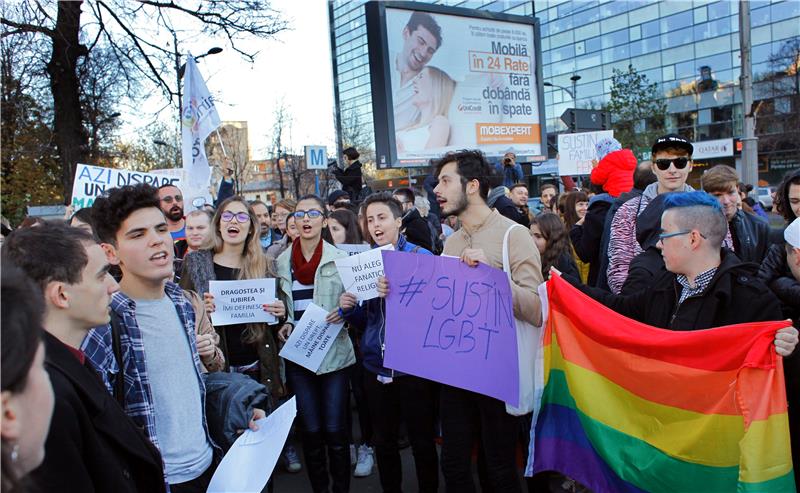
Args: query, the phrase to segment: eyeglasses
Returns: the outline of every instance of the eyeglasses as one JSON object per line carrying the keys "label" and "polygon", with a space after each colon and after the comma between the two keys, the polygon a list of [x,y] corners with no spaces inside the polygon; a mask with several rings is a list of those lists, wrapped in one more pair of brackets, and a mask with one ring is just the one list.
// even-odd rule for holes
{"label": "eyeglasses", "polygon": [[303,219],[307,215],[311,219],[315,219],[323,216],[322,212],[318,210],[313,209],[306,211],[302,210],[298,210],[292,213],[292,216],[298,219]]}
{"label": "eyeglasses", "polygon": [[659,170],[666,171],[673,163],[676,169],[683,169],[687,166],[691,159],[684,157],[679,158],[669,159],[659,159],[655,160],[655,164]]}
{"label": "eyeglasses", "polygon": [[166,196],[161,198],[161,201],[165,202],[169,204],[175,202],[183,202],[183,198],[180,194],[175,196]]}
{"label": "eyeglasses", "polygon": [[[685,231],[681,231],[672,233],[662,233],[658,235],[659,241],[663,241],[664,239],[687,234],[691,233],[693,230],[683,230]],[[697,233],[704,239],[706,239],[706,237],[701,233]]]}
{"label": "eyeglasses", "polygon": [[224,211],[221,215],[222,221],[228,222],[232,221],[235,216],[237,223],[244,223],[249,222],[250,218],[249,214],[245,212],[235,213],[228,211]]}

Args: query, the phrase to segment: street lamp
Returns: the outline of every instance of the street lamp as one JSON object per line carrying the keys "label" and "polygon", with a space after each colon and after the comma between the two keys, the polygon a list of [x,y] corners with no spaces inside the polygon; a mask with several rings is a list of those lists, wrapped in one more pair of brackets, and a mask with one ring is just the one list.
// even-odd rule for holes
{"label": "street lamp", "polygon": [[560,85],[554,84],[550,82],[545,82],[542,84],[546,87],[556,87],[566,92],[573,99],[573,103],[576,104],[576,97],[577,93],[576,89],[577,81],[581,79],[581,75],[574,74],[569,78],[572,82],[572,89],[570,89]]}
{"label": "street lamp", "polygon": [[157,145],[169,148],[173,151],[174,161],[176,169],[180,166],[178,161],[179,157],[179,152],[177,147],[171,144],[159,139],[154,139],[152,142]]}
{"label": "street lamp", "polygon": [[[182,97],[181,80],[183,77],[185,70],[185,64],[180,64],[180,54],[178,51],[177,35],[174,31],[172,32],[173,40],[174,53],[176,76],[179,113],[179,122],[182,117]],[[205,53],[195,57],[195,61],[206,56],[220,53],[224,50],[219,47],[213,47]]]}

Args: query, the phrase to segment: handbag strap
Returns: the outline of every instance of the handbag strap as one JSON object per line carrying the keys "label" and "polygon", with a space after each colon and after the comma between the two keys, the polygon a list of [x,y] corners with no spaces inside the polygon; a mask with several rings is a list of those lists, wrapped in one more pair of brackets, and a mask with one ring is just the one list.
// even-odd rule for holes
{"label": "handbag strap", "polygon": [[502,248],[503,264],[503,269],[507,274],[510,282],[512,280],[511,277],[510,256],[508,242],[509,244],[510,234],[513,229],[517,227],[525,227],[519,224],[514,224],[507,229],[504,235]]}
{"label": "handbag strap", "polygon": [[121,332],[121,322],[118,315],[112,310],[110,310],[110,316],[112,340],[112,348],[115,360],[117,364],[118,370],[113,388],[113,395],[123,409],[125,409],[124,380],[124,364],[122,356],[120,332]]}

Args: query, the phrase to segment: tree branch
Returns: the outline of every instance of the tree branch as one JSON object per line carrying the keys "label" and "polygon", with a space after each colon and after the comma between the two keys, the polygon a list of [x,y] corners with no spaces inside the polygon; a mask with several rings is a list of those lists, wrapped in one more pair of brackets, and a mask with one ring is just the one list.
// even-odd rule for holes
{"label": "tree branch", "polygon": [[19,23],[5,18],[0,18],[0,24],[15,28],[16,28],[16,31],[4,32],[1,37],[5,37],[9,35],[21,33],[38,33],[43,34],[49,37],[55,37],[56,33],[54,30],[41,26],[23,23]]}
{"label": "tree branch", "polygon": [[[169,87],[151,61],[149,57],[145,52],[140,43],[140,40],[122,21],[103,1],[98,1],[98,5],[104,7],[131,39],[138,50],[144,58],[145,61],[155,77],[157,81],[171,93]],[[107,37],[110,41],[111,37],[107,35]]]}

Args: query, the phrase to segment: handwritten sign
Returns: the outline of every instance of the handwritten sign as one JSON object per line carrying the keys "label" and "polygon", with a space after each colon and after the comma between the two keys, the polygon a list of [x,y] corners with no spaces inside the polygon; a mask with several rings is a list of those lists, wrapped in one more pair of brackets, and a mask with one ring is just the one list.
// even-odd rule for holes
{"label": "handwritten sign", "polygon": [[390,291],[386,299],[385,367],[493,397],[515,406],[519,400],[519,372],[516,334],[510,285],[506,273],[482,264],[472,268],[457,259],[397,252],[383,252],[385,275],[389,281]]}
{"label": "handwritten sign", "polygon": [[335,260],[336,265],[345,290],[356,295],[360,302],[378,297],[377,286],[377,279],[384,275],[381,251],[393,250],[393,245],[388,245],[348,257]]}
{"label": "handwritten sign", "polygon": [[263,310],[263,304],[271,303],[276,299],[275,292],[275,279],[258,279],[254,280],[226,281],[209,281],[209,292],[213,295],[216,309],[211,315],[213,325],[218,326],[246,323],[263,323],[274,324],[277,320],[275,316]]}
{"label": "handwritten sign", "polygon": [[577,133],[567,133],[558,135],[558,167],[560,176],[586,175],[591,173],[592,169],[592,160],[597,159],[597,154],[595,144],[599,141],[605,138],[613,138],[613,130]]}
{"label": "handwritten sign", "polygon": [[371,250],[371,245],[364,243],[362,244],[337,244],[336,248],[346,252],[350,255],[355,255]]}
{"label": "handwritten sign", "polygon": [[207,490],[208,493],[260,492],[264,488],[280,456],[296,414],[296,398],[292,397],[267,417],[256,421],[259,428],[257,431],[245,430],[228,451],[215,471]]}
{"label": "handwritten sign", "polygon": [[120,169],[114,169],[82,164],[77,164],[73,185],[71,205],[75,211],[87,207],[91,207],[95,199],[109,189],[129,185],[135,185],[141,183],[149,184],[157,188],[165,184],[170,184],[180,187],[181,183],[180,177]]}
{"label": "handwritten sign", "polygon": [[314,372],[318,371],[325,357],[330,350],[343,326],[343,323],[331,324],[325,321],[328,311],[311,302],[308,306],[280,352],[280,356],[306,368]]}

